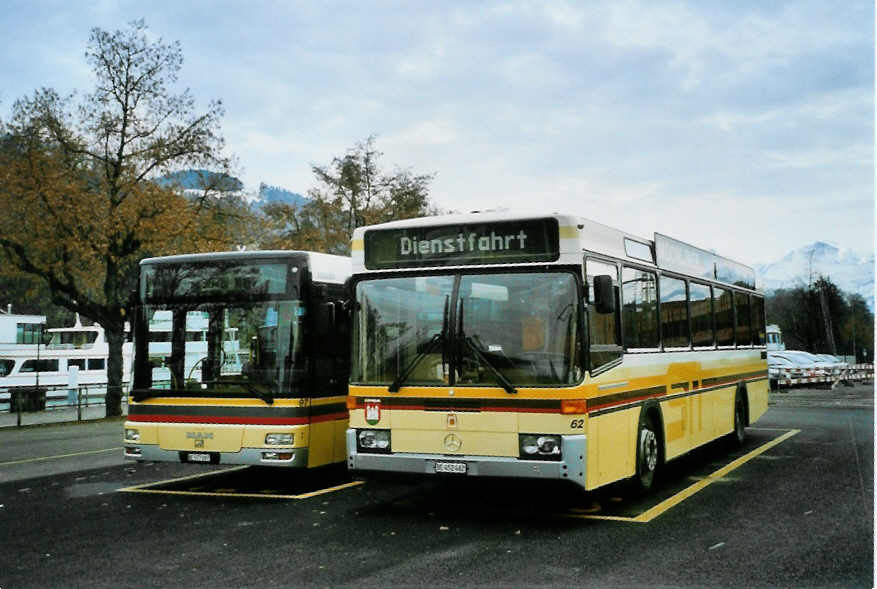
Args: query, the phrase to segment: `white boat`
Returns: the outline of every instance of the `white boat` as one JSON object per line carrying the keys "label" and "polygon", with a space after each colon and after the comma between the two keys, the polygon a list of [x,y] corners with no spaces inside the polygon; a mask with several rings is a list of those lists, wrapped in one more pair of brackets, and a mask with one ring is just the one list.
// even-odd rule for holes
{"label": "white boat", "polygon": [[[109,348],[103,328],[97,324],[89,326],[82,325],[78,313],[73,327],[46,329],[50,341],[44,345],[22,345],[0,349],[0,404],[9,404],[11,397],[16,390],[34,390],[45,391],[46,404],[57,405],[62,399],[66,404],[70,390],[81,390],[90,397],[103,397],[106,391]],[[127,340],[123,345],[123,386],[126,387],[130,379],[133,345]]]}
{"label": "white boat", "polygon": [[[8,407],[16,391],[37,391],[37,399],[45,398],[45,403],[27,401],[28,409],[38,409],[44,406],[75,404],[80,393],[90,402],[102,400],[106,393],[109,347],[102,327],[98,325],[83,326],[77,313],[74,327],[46,329],[50,338],[47,344],[38,346],[29,344],[0,348],[0,410]],[[170,311],[157,311],[150,321],[149,357],[152,363],[155,382],[165,382],[157,386],[170,386],[170,371],[165,365],[171,353],[172,317]],[[200,380],[201,364],[207,353],[207,334],[208,322],[206,314],[192,312],[187,316],[185,370],[186,379]],[[225,334],[222,374],[241,374],[241,362],[236,329],[226,327]],[[127,391],[131,379],[133,346],[127,335],[128,328],[126,324],[126,340],[123,344],[123,390]],[[21,393],[32,399],[33,393]]]}
{"label": "white boat", "polygon": [[35,350],[37,341],[43,332],[47,317],[43,315],[13,313],[11,303],[5,311],[0,308],[0,350]]}

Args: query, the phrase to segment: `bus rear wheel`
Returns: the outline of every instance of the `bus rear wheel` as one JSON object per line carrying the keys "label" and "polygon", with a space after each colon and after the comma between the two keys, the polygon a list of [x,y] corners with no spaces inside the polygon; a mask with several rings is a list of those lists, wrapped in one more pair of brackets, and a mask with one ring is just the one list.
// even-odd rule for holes
{"label": "bus rear wheel", "polygon": [[640,492],[647,492],[652,488],[659,461],[659,440],[654,418],[650,414],[640,420],[637,436],[637,453],[635,483]]}
{"label": "bus rear wheel", "polygon": [[745,440],[746,415],[745,404],[742,396],[743,392],[739,391],[735,396],[734,411],[734,430],[729,436],[729,440],[736,445],[739,446],[743,444]]}

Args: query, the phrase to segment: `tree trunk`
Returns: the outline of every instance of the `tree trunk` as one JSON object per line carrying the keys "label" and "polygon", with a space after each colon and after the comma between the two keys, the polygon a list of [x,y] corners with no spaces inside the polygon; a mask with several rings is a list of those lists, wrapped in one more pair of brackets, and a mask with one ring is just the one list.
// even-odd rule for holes
{"label": "tree trunk", "polygon": [[122,415],[121,406],[122,393],[123,357],[122,350],[124,338],[124,328],[120,325],[104,325],[105,334],[109,347],[109,353],[107,365],[107,375],[108,379],[106,397],[106,416],[110,417]]}
{"label": "tree trunk", "polygon": [[824,330],[826,342],[828,346],[828,352],[833,356],[837,355],[837,351],[833,334],[833,330],[828,302],[825,290],[825,283],[819,283],[819,298],[823,321]]}

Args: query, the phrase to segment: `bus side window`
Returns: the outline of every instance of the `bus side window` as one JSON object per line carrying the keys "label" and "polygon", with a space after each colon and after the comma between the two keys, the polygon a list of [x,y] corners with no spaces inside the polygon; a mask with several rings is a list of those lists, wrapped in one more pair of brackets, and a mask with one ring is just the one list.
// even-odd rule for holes
{"label": "bus side window", "polygon": [[[608,263],[592,259],[586,259],[586,278],[589,336],[590,371],[593,371],[604,365],[620,358],[622,352],[620,344],[618,325],[619,295],[617,266]],[[596,276],[611,276],[615,311],[611,313],[600,313],[596,305],[597,295],[594,289]]]}
{"label": "bus side window", "polygon": [[[752,333],[754,345],[764,345],[765,341],[765,328],[764,301],[763,297],[752,295]],[[773,343],[780,344],[779,334],[771,333],[774,339]]]}
{"label": "bus side window", "polygon": [[736,317],[736,344],[739,346],[748,346],[752,344],[752,332],[750,322],[751,309],[748,294],[737,292],[734,293]]}
{"label": "bus side window", "polygon": [[692,342],[694,347],[713,347],[715,342],[713,322],[712,301],[711,287],[708,285],[692,282],[689,285],[689,295],[692,331]]}
{"label": "bus side window", "polygon": [[662,275],[659,280],[661,305],[660,309],[663,346],[667,348],[686,348],[690,346],[687,290],[685,280]]}
{"label": "bus side window", "polygon": [[624,266],[622,272],[622,296],[623,306],[622,310],[623,340],[625,349],[655,349],[660,346],[656,276],[654,272]]}
{"label": "bus side window", "polygon": [[733,294],[730,290],[714,287],[713,292],[713,304],[715,317],[716,333],[717,346],[733,346],[735,342],[734,327],[734,315]]}

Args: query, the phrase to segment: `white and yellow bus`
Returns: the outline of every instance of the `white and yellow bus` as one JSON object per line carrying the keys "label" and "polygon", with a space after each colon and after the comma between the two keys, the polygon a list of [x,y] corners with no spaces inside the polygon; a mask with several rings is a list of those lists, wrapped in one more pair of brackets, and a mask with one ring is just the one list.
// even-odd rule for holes
{"label": "white and yellow bus", "polygon": [[352,241],[354,305],[347,461],[350,470],[568,480],[588,490],[628,478],[648,490],[660,465],[722,435],[743,442],[746,427],[766,412],[768,399],[763,296],[755,290],[753,269],[657,233],[651,241],[575,216],[556,214],[537,217],[498,213],[476,213],[400,221],[356,229]]}
{"label": "white and yellow bus", "polygon": [[349,322],[346,309],[349,297],[350,258],[300,251],[253,251],[184,255],[145,259],[141,263],[138,307],[134,324],[134,383],[124,430],[124,456],[132,460],[311,468],[344,461],[348,413],[345,404],[349,358]]}

